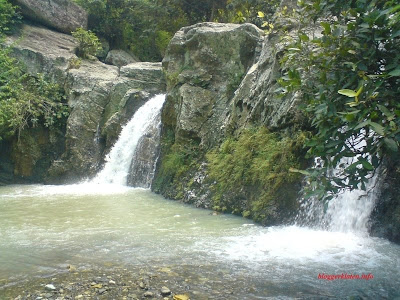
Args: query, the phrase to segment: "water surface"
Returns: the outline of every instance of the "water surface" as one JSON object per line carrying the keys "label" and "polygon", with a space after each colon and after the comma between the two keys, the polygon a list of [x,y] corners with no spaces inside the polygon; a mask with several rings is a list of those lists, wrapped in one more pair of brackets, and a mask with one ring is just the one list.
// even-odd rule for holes
{"label": "water surface", "polygon": [[[64,271],[66,265],[73,265],[79,268],[100,268],[113,265],[134,266],[173,266],[174,270],[181,270],[189,277],[190,273],[205,278],[204,285],[210,290],[224,287],[235,291],[231,299],[260,299],[322,296],[327,297],[338,297],[357,296],[391,299],[399,295],[400,277],[400,247],[385,240],[352,233],[332,232],[294,226],[263,228],[248,220],[230,215],[214,215],[208,210],[198,209],[165,199],[146,190],[112,185],[88,184],[62,186],[18,185],[0,187],[0,292],[16,283],[37,276],[46,276]],[[371,274],[373,279],[346,280],[342,279],[330,280],[318,279],[319,274],[343,274]]]}

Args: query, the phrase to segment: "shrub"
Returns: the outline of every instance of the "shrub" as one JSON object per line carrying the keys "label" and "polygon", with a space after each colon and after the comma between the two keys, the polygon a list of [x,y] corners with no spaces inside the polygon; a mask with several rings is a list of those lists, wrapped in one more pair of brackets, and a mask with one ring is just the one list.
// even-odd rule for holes
{"label": "shrub", "polygon": [[96,55],[98,51],[102,50],[101,43],[96,35],[92,32],[90,30],[88,31],[81,27],[71,33],[73,37],[77,39],[79,43],[77,55],[83,58],[90,58]]}
{"label": "shrub", "polygon": [[12,26],[17,23],[21,17],[20,16],[16,11],[16,7],[11,4],[6,0],[0,0],[0,35],[9,33],[12,30]]}
{"label": "shrub", "polygon": [[64,91],[57,85],[45,80],[43,76],[39,74],[35,77],[24,72],[22,66],[15,59],[10,57],[7,48],[0,48],[0,140],[11,136],[17,133],[19,135],[26,127],[33,127],[39,124],[42,124],[47,127],[52,127],[64,123],[60,120],[67,116],[69,112],[69,107],[64,103]]}

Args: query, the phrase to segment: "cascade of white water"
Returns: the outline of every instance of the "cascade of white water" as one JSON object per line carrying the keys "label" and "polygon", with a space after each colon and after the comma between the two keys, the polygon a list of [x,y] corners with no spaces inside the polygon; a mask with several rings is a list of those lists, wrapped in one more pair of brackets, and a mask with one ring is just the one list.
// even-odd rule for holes
{"label": "cascade of white water", "polygon": [[[337,195],[326,204],[315,199],[308,199],[302,202],[302,209],[297,218],[297,223],[304,224],[314,227],[319,227],[330,231],[343,232],[352,232],[360,234],[367,234],[368,230],[367,226],[371,212],[374,209],[376,197],[377,173],[369,179],[365,186],[365,190],[357,189],[351,191],[347,190]],[[351,159],[343,159],[338,165],[347,166],[352,163]],[[333,174],[339,174],[340,170],[333,170]]]}
{"label": "cascade of white water", "polygon": [[121,131],[119,138],[107,157],[105,166],[92,181],[92,183],[103,184],[111,184],[126,185],[131,162],[134,156],[139,142],[142,137],[147,134],[150,128],[154,128],[153,124],[160,122],[160,114],[162,106],[165,100],[165,95],[156,95],[139,108],[132,118]]}
{"label": "cascade of white water", "polygon": [[329,202],[325,217],[328,225],[328,229],[332,231],[347,232],[367,233],[368,229],[367,226],[370,215],[375,205],[376,192],[375,188],[377,180],[377,176],[371,177],[366,185],[366,191],[358,189],[351,191],[346,191],[343,193],[338,195]]}

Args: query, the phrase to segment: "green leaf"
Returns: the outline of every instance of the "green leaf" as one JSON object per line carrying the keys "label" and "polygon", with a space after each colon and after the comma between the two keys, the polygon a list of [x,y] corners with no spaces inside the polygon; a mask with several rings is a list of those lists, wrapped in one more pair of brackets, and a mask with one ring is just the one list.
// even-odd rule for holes
{"label": "green leaf", "polygon": [[338,91],[339,94],[344,95],[348,97],[355,97],[357,96],[357,92],[353,90],[347,89],[342,89]]}
{"label": "green leaf", "polygon": [[396,152],[398,151],[398,146],[395,140],[388,138],[384,138],[384,142],[386,147],[391,151]]}
{"label": "green leaf", "polygon": [[378,107],[381,111],[388,119],[389,121],[393,120],[395,116],[394,113],[390,112],[385,106],[378,104],[377,105]]}
{"label": "green leaf", "polygon": [[368,120],[369,121],[365,121],[356,126],[353,130],[357,130],[366,126],[369,125],[370,121]]}
{"label": "green leaf", "polygon": [[391,37],[392,39],[397,37],[400,36],[400,30],[396,32],[391,35]]}
{"label": "green leaf", "polygon": [[384,134],[384,127],[377,123],[370,121],[369,123],[373,130],[378,134],[382,136],[384,136],[385,132]]}
{"label": "green leaf", "polygon": [[368,161],[364,160],[360,160],[360,161],[362,165],[365,169],[370,171],[374,170],[374,168]]}
{"label": "green leaf", "polygon": [[265,15],[262,11],[258,11],[257,16],[260,18],[264,18],[265,16]]}
{"label": "green leaf", "polygon": [[398,68],[392,71],[387,75],[391,76],[400,76],[400,68]]}
{"label": "green leaf", "polygon": [[299,36],[301,40],[302,41],[306,42],[309,41],[309,37],[305,34],[300,34],[300,36]]}
{"label": "green leaf", "polygon": [[311,175],[309,174],[311,173],[305,170],[301,170],[293,168],[289,168],[289,172],[295,173],[299,173],[307,176]]}
{"label": "green leaf", "polygon": [[350,102],[345,104],[349,105],[351,107],[355,107],[359,105],[361,103],[357,102]]}
{"label": "green leaf", "polygon": [[325,22],[321,22],[321,25],[324,29],[325,34],[329,34],[331,33],[331,29],[330,24]]}

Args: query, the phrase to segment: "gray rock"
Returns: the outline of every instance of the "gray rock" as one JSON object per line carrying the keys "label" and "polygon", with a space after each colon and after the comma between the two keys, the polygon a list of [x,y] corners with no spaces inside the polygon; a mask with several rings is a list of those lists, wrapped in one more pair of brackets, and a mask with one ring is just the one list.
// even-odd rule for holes
{"label": "gray rock", "polygon": [[72,36],[57,32],[41,27],[28,25],[24,24],[21,29],[21,34],[7,37],[5,44],[11,47],[14,56],[24,63],[28,72],[33,75],[40,73],[46,74],[46,76],[58,82],[63,84],[67,76],[67,72],[70,67],[70,63],[73,58],[78,58],[74,54],[78,44]]}
{"label": "gray rock", "polygon": [[56,287],[52,284],[47,284],[46,286],[45,284],[45,289],[51,291],[55,291],[56,289]]}
{"label": "gray rock", "polygon": [[146,291],[143,295],[144,297],[149,298],[153,297],[154,295],[154,293],[150,291]]}
{"label": "gray rock", "polygon": [[[276,95],[275,91],[278,87],[277,80],[281,77],[280,54],[285,46],[281,36],[271,34],[266,38],[262,31],[250,24],[237,25],[227,24],[202,23],[183,28],[175,34],[168,47],[163,63],[167,81],[167,100],[162,111],[163,131],[162,139],[168,139],[172,142],[162,145],[154,181],[164,184],[154,184],[153,189],[167,197],[180,200],[202,207],[212,207],[213,184],[207,177],[207,159],[202,157],[211,149],[219,147],[227,136],[239,136],[245,128],[264,126],[273,131],[283,131],[309,124],[298,108],[299,100],[297,95],[289,95],[283,98]],[[199,158],[186,167],[184,174],[180,173],[179,177],[167,182],[160,171],[165,157],[171,153],[173,142],[183,147],[187,145],[195,145]],[[242,186],[243,194],[227,190],[222,197],[229,200],[232,211],[238,207],[243,210],[252,205],[251,201],[259,196],[261,188],[256,186],[252,187]],[[291,213],[286,210],[273,202],[265,215],[265,222],[279,222]],[[294,200],[301,185],[293,185],[286,190],[293,188],[292,197],[287,202]]]}
{"label": "gray rock", "polygon": [[115,50],[110,50],[107,55],[105,61],[105,63],[113,65],[120,67],[133,63],[138,62],[138,59],[134,57],[130,54],[123,50],[113,49]]}
{"label": "gray rock", "polygon": [[164,286],[163,286],[160,291],[161,291],[161,295],[164,296],[169,296],[171,294],[171,290],[168,288]]}
{"label": "gray rock", "polygon": [[162,71],[162,67],[161,63],[141,62],[132,63],[125,66],[121,67],[120,71],[120,75],[130,79],[128,80],[134,81],[137,86],[147,91],[151,90],[155,87],[165,87],[165,80],[164,75]]}
{"label": "gray rock", "polygon": [[231,109],[228,104],[231,100],[242,79],[258,57],[265,34],[255,26],[250,24],[236,25],[238,24],[201,23],[183,28],[175,34],[168,47],[163,63],[163,67],[166,73],[169,101],[170,105],[165,106],[163,114],[172,118],[165,118],[166,125],[173,127],[177,139],[184,138],[199,139],[204,147],[213,147],[224,135],[226,130],[225,126]]}
{"label": "gray rock", "polygon": [[158,157],[159,153],[160,126],[159,122],[150,126],[148,133],[140,138],[136,149],[135,156],[132,160],[127,181],[128,185],[136,187],[149,188],[151,185],[152,180],[154,176],[155,162]]}
{"label": "gray rock", "polygon": [[86,11],[70,0],[13,0],[13,2],[21,7],[22,13],[25,17],[34,21],[38,22],[55,29],[61,32],[68,33],[68,34],[80,27],[87,28],[88,17]]}
{"label": "gray rock", "polygon": [[[48,182],[63,182],[75,180],[95,174],[103,160],[104,154],[108,152],[118,136],[122,126],[131,118],[135,111],[153,95],[164,92],[165,86],[160,64],[135,63],[125,67],[124,71],[120,74],[118,67],[95,61],[82,60],[79,68],[71,68],[71,60],[78,59],[74,53],[77,43],[73,37],[44,28],[35,26],[24,25],[19,35],[9,37],[5,43],[11,47],[13,55],[27,66],[27,71],[34,76],[38,73],[42,73],[65,88],[68,104],[72,108],[66,126],[65,141],[60,141],[63,154],[55,159],[48,170],[43,170],[47,175]],[[35,168],[35,164],[31,163],[32,168]],[[24,165],[28,165],[24,160]]]}

